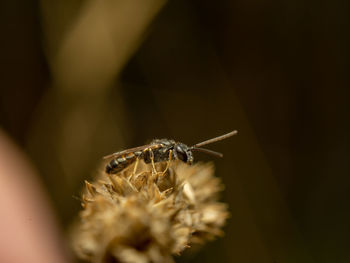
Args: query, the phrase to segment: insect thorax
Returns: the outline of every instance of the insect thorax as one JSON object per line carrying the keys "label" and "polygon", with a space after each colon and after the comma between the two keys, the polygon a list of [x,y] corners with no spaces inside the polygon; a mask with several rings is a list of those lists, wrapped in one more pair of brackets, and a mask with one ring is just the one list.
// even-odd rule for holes
{"label": "insect thorax", "polygon": [[[175,141],[167,139],[156,139],[151,142],[151,145],[158,145],[155,147],[150,146],[151,150],[152,151],[148,151],[146,150],[143,154],[143,158],[146,163],[150,163],[151,161],[151,156],[153,153],[154,162],[158,162],[167,161],[169,160],[170,152],[174,147],[175,143]],[[175,157],[173,151],[172,153],[172,160]]]}

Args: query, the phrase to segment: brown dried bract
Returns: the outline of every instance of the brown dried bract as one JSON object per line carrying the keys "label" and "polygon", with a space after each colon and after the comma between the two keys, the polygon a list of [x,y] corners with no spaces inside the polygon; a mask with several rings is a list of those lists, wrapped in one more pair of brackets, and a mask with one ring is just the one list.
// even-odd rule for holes
{"label": "brown dried bract", "polygon": [[[178,254],[193,244],[201,243],[223,234],[221,228],[224,224],[228,216],[227,205],[217,201],[218,194],[223,188],[220,179],[214,176],[213,164],[198,164],[190,166],[179,161],[172,161],[168,171],[164,174],[152,172],[152,166],[141,161],[138,167],[136,176],[133,172],[133,165],[117,174],[109,175],[102,173],[97,181],[92,184],[87,182],[82,205],[84,209],[80,215],[80,223],[75,226],[73,233],[73,244],[78,256],[92,262],[135,262],[139,263],[154,262],[173,262],[172,254]],[[157,171],[163,171],[167,163],[157,163],[156,167]]]}

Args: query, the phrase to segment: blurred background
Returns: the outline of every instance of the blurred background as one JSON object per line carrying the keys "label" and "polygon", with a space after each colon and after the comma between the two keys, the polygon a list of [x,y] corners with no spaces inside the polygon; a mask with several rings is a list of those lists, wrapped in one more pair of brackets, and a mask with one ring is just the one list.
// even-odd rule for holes
{"label": "blurred background", "polygon": [[[230,205],[231,216],[225,230],[226,236],[206,245],[202,250],[176,258],[177,262],[304,263],[350,262],[350,214],[349,205],[350,197],[349,52],[349,1],[271,1],[143,0],[89,0],[33,1],[5,0],[0,3],[1,24],[0,115],[1,128],[24,154],[36,171],[32,177],[24,172],[18,177],[21,182],[36,177],[38,190],[51,208],[53,228],[58,228],[57,235],[68,245],[67,233],[80,208],[80,202],[72,196],[79,196],[84,180],[93,178],[103,156],[115,151],[144,144],[154,138],[172,138],[190,145],[236,129],[240,132],[237,136],[209,147],[224,154],[224,158],[218,159],[198,153],[195,160],[215,161],[217,174],[227,186],[221,198]],[[4,174],[2,184],[11,179],[9,174]]]}

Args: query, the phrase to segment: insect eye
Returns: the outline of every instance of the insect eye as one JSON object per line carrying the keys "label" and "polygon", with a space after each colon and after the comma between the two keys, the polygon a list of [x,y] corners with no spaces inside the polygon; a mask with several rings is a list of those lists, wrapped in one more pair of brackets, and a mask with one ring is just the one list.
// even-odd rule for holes
{"label": "insect eye", "polygon": [[187,155],[185,151],[179,146],[176,147],[176,152],[179,160],[184,161],[182,162],[187,162]]}
{"label": "insect eye", "polygon": [[184,162],[187,162],[187,157],[186,153],[178,152],[177,154],[179,159]]}
{"label": "insect eye", "polygon": [[177,153],[184,153],[184,151],[180,145],[177,145],[176,148]]}

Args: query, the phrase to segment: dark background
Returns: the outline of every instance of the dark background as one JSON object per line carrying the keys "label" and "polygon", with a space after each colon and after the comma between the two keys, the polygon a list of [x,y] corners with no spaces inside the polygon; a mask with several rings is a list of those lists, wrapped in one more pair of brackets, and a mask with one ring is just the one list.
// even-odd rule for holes
{"label": "dark background", "polygon": [[[87,27],[91,40],[79,43],[77,50],[83,50],[75,57],[75,52],[60,56],[60,47],[65,46],[65,38],[89,4],[84,1],[31,1],[7,0],[0,3],[1,24],[0,115],[1,126],[23,149],[38,169],[63,231],[67,230],[80,209],[80,204],[71,197],[79,194],[83,180],[92,178],[102,156],[117,150],[141,145],[153,138],[165,137],[191,144],[237,129],[239,135],[209,147],[225,154],[224,159],[214,159],[218,176],[222,178],[226,188],[222,199],[230,205],[231,216],[225,230],[225,237],[207,244],[200,252],[177,258],[177,262],[301,263],[305,262],[330,263],[350,262],[349,244],[350,228],[349,102],[349,1],[328,1],[228,1],[170,1],[148,19],[132,40],[134,48],[112,58],[126,56],[118,68],[108,56],[108,41],[99,36],[99,27]],[[140,15],[131,8],[121,32],[112,27],[109,48],[122,46],[124,42],[113,37],[124,32],[133,32],[133,27]],[[213,160],[213,157],[197,153],[196,160]],[[89,50],[95,50],[97,55],[85,61]]]}

